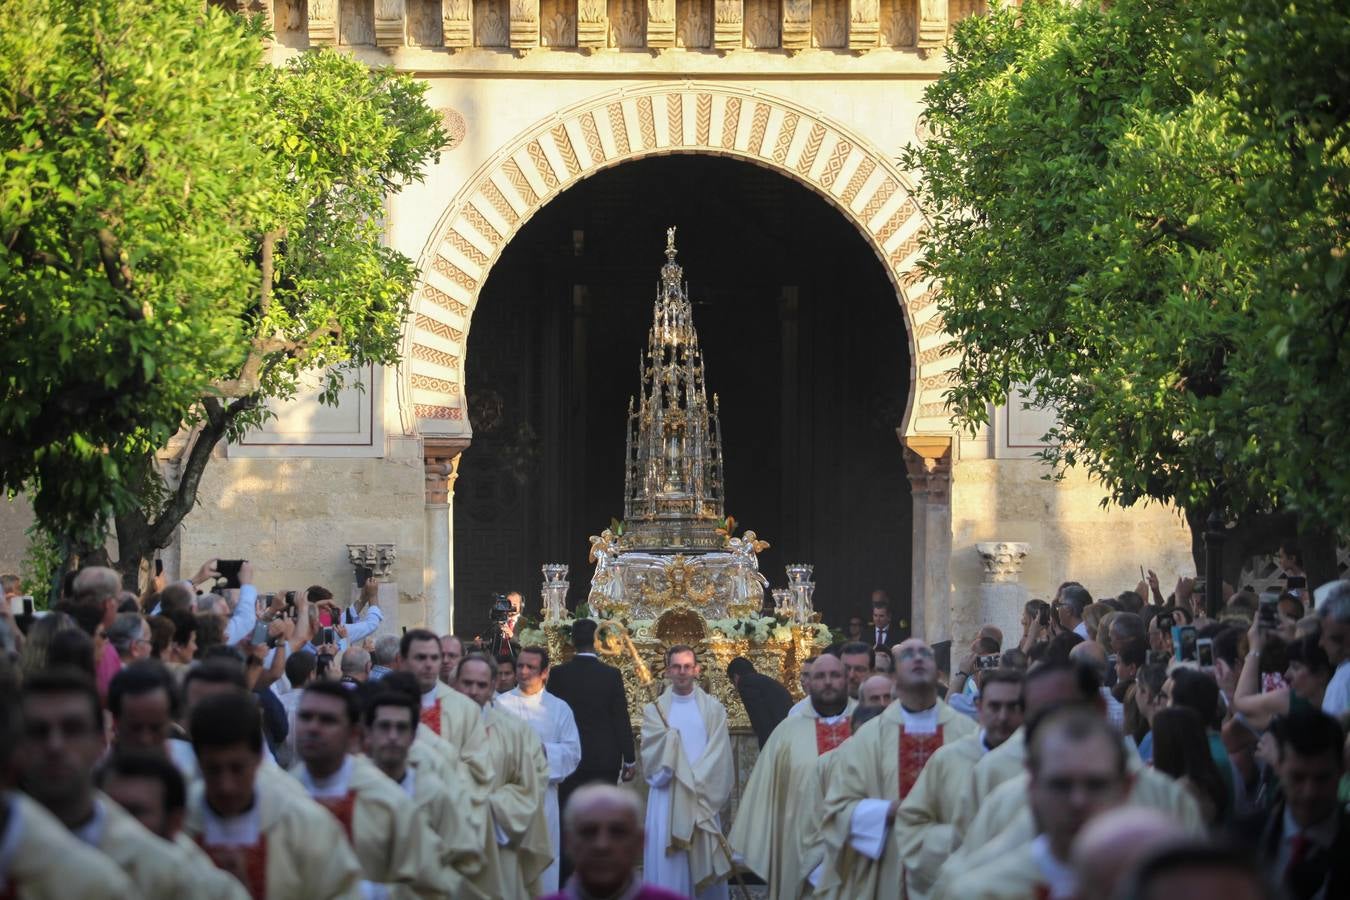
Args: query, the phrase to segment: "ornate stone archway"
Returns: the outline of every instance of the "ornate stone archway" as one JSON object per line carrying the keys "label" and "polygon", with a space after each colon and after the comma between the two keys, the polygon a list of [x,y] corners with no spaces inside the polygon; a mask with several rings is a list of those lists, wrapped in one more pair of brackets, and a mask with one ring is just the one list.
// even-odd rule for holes
{"label": "ornate stone archway", "polygon": [[686,83],[627,89],[605,94],[564,110],[524,132],[485,163],[447,207],[418,261],[424,284],[415,301],[404,353],[403,397],[424,437],[464,441],[471,437],[463,379],[464,356],[474,308],[493,263],[529,218],[552,198],[580,180],[628,160],[673,153],[710,153],[736,158],[767,167],[811,187],[850,220],[871,245],[894,284],[910,337],[912,388],[902,434],[950,434],[942,394],[955,358],[945,351],[947,340],[933,302],[933,289],[916,266],[924,218],[911,198],[909,180],[881,151],[822,113],[765,93],[721,85]]}
{"label": "ornate stone archway", "polygon": [[[464,386],[464,361],[474,309],[491,268],[512,238],[552,198],[583,179],[627,161],[663,154],[702,153],[722,155],[762,166],[807,185],[848,218],[872,248],[893,283],[909,335],[910,389],[900,436],[916,487],[913,604],[915,633],[937,633],[946,617],[947,568],[950,558],[950,513],[932,509],[934,498],[947,505],[947,490],[929,483],[951,470],[951,429],[943,397],[956,362],[935,306],[933,286],[916,266],[925,219],[913,201],[910,180],[880,149],[819,111],[762,91],[717,84],[685,82],[628,88],[602,94],[562,110],[521,133],[481,166],[444,210],[418,260],[423,284],[415,299],[405,341],[400,400],[426,442],[429,479],[472,440]],[[431,559],[454,554],[446,507],[436,503]],[[433,588],[437,620],[453,604]],[[449,576],[437,571],[433,583],[447,584]]]}

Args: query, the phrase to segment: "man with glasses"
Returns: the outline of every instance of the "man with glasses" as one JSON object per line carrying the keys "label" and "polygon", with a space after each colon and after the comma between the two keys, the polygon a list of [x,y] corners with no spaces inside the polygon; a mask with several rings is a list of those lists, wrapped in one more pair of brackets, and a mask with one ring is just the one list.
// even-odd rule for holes
{"label": "man with glasses", "polygon": [[940,884],[938,896],[1000,898],[1046,897],[1056,900],[1078,896],[1079,883],[1069,858],[1074,837],[1095,815],[1126,803],[1134,779],[1127,767],[1125,751],[1119,736],[1100,715],[1089,708],[1078,706],[1051,710],[1031,722],[1027,729],[1027,801],[1036,826],[1036,835],[1030,843],[960,875],[950,884]]}
{"label": "man with glasses", "polygon": [[933,649],[921,639],[911,638],[898,645],[892,654],[895,665],[895,700],[878,718],[877,725],[864,728],[837,750],[832,777],[826,789],[825,816],[822,828],[828,854],[835,862],[817,887],[818,891],[856,898],[894,897],[904,875],[900,828],[894,827],[900,804],[911,791],[928,759],[942,746],[978,732],[975,722],[953,710],[937,697],[937,670]]}

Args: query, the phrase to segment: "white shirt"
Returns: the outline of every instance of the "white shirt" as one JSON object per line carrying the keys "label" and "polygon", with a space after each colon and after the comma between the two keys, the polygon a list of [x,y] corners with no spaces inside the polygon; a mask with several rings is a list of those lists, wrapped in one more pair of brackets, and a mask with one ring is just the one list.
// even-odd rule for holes
{"label": "white shirt", "polygon": [[1338,717],[1350,709],[1350,660],[1345,660],[1338,665],[1325,691],[1322,706],[1323,712],[1334,717]]}
{"label": "white shirt", "polygon": [[224,642],[227,646],[232,646],[251,636],[256,622],[256,611],[257,589],[254,584],[245,584],[240,587],[237,601],[226,627]]}
{"label": "white shirt", "polygon": [[226,818],[216,815],[208,804],[203,803],[202,808],[203,825],[202,834],[202,841],[209,846],[226,846],[251,847],[257,843],[260,833],[260,813],[255,790],[254,801],[250,808],[238,816]]}
{"label": "white shirt", "polygon": [[1079,636],[1085,640],[1090,640],[1088,629],[1084,621],[1080,621],[1073,629],[1073,633]]}
{"label": "white shirt", "polygon": [[810,694],[793,704],[788,713],[789,716],[794,715],[800,715],[805,713],[812,708]]}
{"label": "white shirt", "polygon": [[543,689],[532,695],[526,694],[518,687],[506,693],[498,695],[494,702],[500,708],[526,721],[538,735],[544,746],[549,768],[549,780],[551,784],[559,783],[575,771],[580,762],[581,746],[574,716],[568,704]]}
{"label": "white shirt", "polygon": [[1042,879],[1048,887],[1051,900],[1070,900],[1078,895],[1078,879],[1073,869],[1068,865],[1056,859],[1050,849],[1047,836],[1043,834],[1033,840],[1030,849],[1033,858],[1041,874]]}

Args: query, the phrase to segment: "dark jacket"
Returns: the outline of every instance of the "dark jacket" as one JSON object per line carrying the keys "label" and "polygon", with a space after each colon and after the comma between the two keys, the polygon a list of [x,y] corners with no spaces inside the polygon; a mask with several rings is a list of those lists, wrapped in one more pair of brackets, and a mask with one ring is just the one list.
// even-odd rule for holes
{"label": "dark jacket", "polygon": [[793,704],[791,696],[785,687],[773,678],[757,672],[748,672],[740,677],[737,688],[761,749],[777,725],[786,718]]}
{"label": "dark jacket", "polygon": [[1286,872],[1276,871],[1284,832],[1285,805],[1281,801],[1264,817],[1249,818],[1236,828],[1239,841],[1257,852],[1262,865],[1273,880],[1278,881],[1289,897],[1304,900],[1350,897],[1350,817],[1343,806],[1337,808],[1337,828],[1333,846],[1311,851],[1302,862]]}
{"label": "dark jacket", "polygon": [[572,660],[551,668],[546,689],[568,704],[574,715],[581,743],[581,760],[577,771],[578,775],[602,775],[609,779],[616,778],[623,762],[635,762],[634,742],[625,689],[620,671],[592,656],[578,656]]}

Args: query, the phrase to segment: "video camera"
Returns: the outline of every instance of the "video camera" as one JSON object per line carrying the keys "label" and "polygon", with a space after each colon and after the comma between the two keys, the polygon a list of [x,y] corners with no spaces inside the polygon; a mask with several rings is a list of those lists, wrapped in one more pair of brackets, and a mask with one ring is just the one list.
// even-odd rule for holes
{"label": "video camera", "polygon": [[493,603],[489,615],[490,621],[499,625],[504,625],[515,612],[514,606],[505,593],[495,593],[493,597]]}

